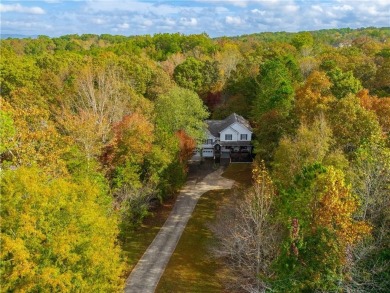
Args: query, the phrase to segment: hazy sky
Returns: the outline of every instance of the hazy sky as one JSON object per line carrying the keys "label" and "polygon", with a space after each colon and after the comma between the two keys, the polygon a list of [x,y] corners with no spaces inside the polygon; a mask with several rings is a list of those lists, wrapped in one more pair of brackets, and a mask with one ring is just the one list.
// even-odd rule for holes
{"label": "hazy sky", "polygon": [[212,37],[225,35],[230,36],[268,31],[283,31],[294,32],[298,31],[348,27],[355,28],[373,26],[377,27],[390,26],[390,0],[253,0],[249,1],[221,0],[208,1],[202,0],[193,1],[101,0],[72,0],[65,1],[57,0],[35,1],[9,1],[1,0],[0,8],[1,18],[1,34],[41,35],[56,36],[67,34],[102,33],[127,35],[146,34],[152,34],[162,32],[180,32],[185,34],[206,32]]}

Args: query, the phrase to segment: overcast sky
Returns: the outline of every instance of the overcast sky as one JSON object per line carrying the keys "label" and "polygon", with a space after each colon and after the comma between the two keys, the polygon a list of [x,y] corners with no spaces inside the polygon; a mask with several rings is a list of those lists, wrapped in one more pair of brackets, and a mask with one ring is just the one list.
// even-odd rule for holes
{"label": "overcast sky", "polygon": [[211,37],[222,36],[230,36],[269,31],[286,31],[291,32],[345,27],[356,28],[372,26],[377,27],[390,26],[390,0],[253,0],[249,1],[221,0],[208,1],[202,0],[193,1],[101,0],[82,0],[9,1],[1,0],[0,8],[1,18],[1,34],[41,35],[58,36],[69,34],[82,34],[86,33],[99,34],[106,33],[110,34],[133,35],[153,34],[163,32],[180,32],[186,34],[207,32]]}

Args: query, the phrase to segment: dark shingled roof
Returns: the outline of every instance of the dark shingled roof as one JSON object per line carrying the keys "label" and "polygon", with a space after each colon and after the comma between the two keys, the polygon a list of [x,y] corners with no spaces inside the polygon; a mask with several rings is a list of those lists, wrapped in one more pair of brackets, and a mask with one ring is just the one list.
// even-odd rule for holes
{"label": "dark shingled roof", "polygon": [[213,136],[215,137],[219,137],[219,133],[234,123],[237,122],[241,123],[243,125],[251,131],[252,131],[252,129],[248,121],[241,116],[235,113],[234,113],[229,116],[223,120],[206,120],[207,126],[208,124],[208,129]]}

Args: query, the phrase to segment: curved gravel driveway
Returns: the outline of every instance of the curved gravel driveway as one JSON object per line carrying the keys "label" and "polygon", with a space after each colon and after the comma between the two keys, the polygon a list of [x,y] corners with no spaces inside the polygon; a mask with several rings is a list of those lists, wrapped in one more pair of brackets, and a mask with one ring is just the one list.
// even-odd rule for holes
{"label": "curved gravel driveway", "polygon": [[224,168],[220,168],[215,171],[202,178],[190,178],[182,189],[172,210],[167,220],[153,241],[148,248],[131,273],[126,282],[125,289],[125,293],[151,293],[155,291],[157,285],[174,250],[191,215],[198,200],[202,194],[210,190],[223,189],[230,189],[235,181],[221,177]]}

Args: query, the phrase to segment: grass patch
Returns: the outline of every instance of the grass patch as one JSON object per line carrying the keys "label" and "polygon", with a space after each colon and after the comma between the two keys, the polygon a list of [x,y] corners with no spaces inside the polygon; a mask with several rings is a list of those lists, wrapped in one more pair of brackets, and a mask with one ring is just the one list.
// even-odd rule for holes
{"label": "grass patch", "polygon": [[[181,292],[220,292],[225,292],[223,285],[226,279],[231,277],[228,270],[222,262],[212,257],[209,250],[211,246],[215,244],[216,240],[207,225],[214,221],[218,210],[221,206],[230,200],[232,194],[230,190],[220,190],[218,191],[210,191],[202,195],[191,217],[159,283],[156,292],[162,293]],[[149,217],[147,217],[139,228],[126,231],[122,239],[122,246],[127,262],[127,268],[124,278],[127,278],[130,273],[164,224],[170,213],[176,200],[176,195],[168,200]],[[242,163],[238,164],[232,163],[225,171],[222,176],[229,179],[232,179],[244,186],[251,184],[251,164]]]}
{"label": "grass patch", "polygon": [[158,285],[156,292],[162,293],[183,292],[203,292],[205,293],[224,292],[223,284],[225,279],[230,277],[223,264],[218,260],[212,257],[209,250],[211,246],[215,244],[216,240],[207,225],[215,220],[216,212],[223,202],[227,200],[232,191],[228,190],[219,190],[217,191],[210,191],[202,195],[185,229]]}
{"label": "grass patch", "polygon": [[223,177],[234,180],[240,184],[244,186],[248,186],[252,184],[252,163],[230,163],[226,170],[225,171],[222,175]]}
{"label": "grass patch", "polygon": [[164,203],[154,211],[153,210],[152,215],[145,218],[141,226],[136,229],[130,229],[124,232],[121,243],[122,249],[127,262],[126,272],[124,276],[126,279],[130,273],[144,253],[155,237],[165,222],[169,215],[171,211],[176,200],[176,195],[164,201]]}

